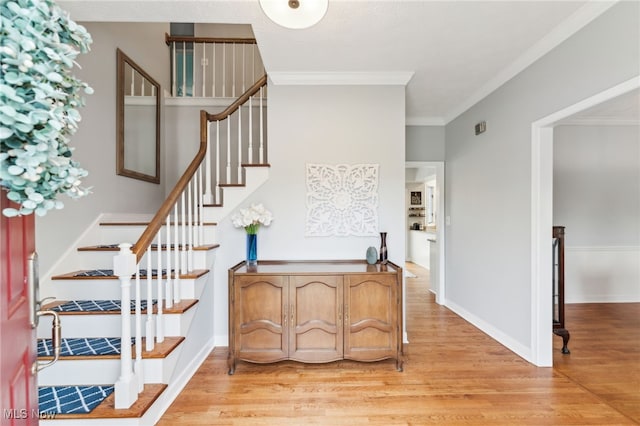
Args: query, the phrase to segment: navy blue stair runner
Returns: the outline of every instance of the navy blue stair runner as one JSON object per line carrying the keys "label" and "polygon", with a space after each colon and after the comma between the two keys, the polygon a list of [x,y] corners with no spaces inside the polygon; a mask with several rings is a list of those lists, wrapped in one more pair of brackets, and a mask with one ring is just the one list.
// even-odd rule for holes
{"label": "navy blue stair runner", "polygon": [[[93,270],[81,271],[74,274],[74,277],[98,277],[102,276],[111,277],[115,276],[113,269],[97,269]],[[140,269],[140,277],[146,277],[147,273],[146,269]],[[157,270],[152,268],[151,272],[151,276],[157,276]],[[166,270],[162,268],[162,276],[166,275]],[[174,271],[172,268],[171,272],[173,273]]]}
{"label": "navy blue stair runner", "polygon": [[39,387],[38,391],[39,405],[39,412],[50,414],[78,414],[89,413],[114,391],[114,386],[55,386],[51,387]]}
{"label": "navy blue stair runner", "polygon": [[[119,312],[121,309],[121,305],[119,300],[76,300],[74,301],[70,301],[52,308],[51,310],[58,312],[110,312],[115,311]],[[145,310],[147,305],[147,300],[141,300],[141,310]],[[130,300],[130,308],[133,312],[135,308],[135,300]],[[157,301],[153,300],[151,305],[155,305]]]}
{"label": "navy blue stair runner", "polygon": [[[67,356],[106,355],[119,355],[121,346],[121,338],[62,338],[60,356],[63,357]],[[53,356],[52,344],[51,339],[38,339],[37,353],[39,357]],[[132,345],[136,342],[132,337]]]}

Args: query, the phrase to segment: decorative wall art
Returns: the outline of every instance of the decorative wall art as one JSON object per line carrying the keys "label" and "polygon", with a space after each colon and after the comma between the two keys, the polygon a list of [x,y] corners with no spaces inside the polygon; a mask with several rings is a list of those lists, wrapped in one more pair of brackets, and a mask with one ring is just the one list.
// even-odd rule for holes
{"label": "decorative wall art", "polygon": [[306,164],[306,181],[307,189],[306,202],[307,208],[305,232],[305,236],[378,236],[378,164],[360,164],[352,165],[342,164],[336,165]]}

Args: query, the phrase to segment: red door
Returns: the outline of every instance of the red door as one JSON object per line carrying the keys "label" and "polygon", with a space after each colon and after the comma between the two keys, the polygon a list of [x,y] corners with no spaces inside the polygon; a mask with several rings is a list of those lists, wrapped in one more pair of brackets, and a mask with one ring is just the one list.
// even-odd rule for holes
{"label": "red door", "polygon": [[[38,404],[36,378],[31,373],[31,367],[35,359],[35,330],[31,328],[29,315],[28,258],[35,250],[35,225],[33,214],[22,217],[7,218],[0,213],[0,411],[0,422],[1,426],[38,425]],[[13,204],[6,197],[6,191],[0,190],[1,210]]]}

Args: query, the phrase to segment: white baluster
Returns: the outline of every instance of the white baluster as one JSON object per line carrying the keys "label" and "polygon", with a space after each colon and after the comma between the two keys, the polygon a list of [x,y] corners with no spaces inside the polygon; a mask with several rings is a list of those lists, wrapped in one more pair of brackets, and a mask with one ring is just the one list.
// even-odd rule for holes
{"label": "white baluster", "polygon": [[141,291],[141,286],[139,268],[140,267],[136,266],[135,281],[135,336],[136,360],[134,364],[134,372],[138,379],[138,392],[142,392],[144,388],[144,372],[142,358],[142,334]]}
{"label": "white baluster", "polygon": [[242,106],[240,106],[237,111],[238,115],[238,139],[237,146],[238,153],[237,176],[237,182],[242,184]]}
{"label": "white baluster", "polygon": [[131,329],[131,311],[130,307],[131,293],[131,277],[136,271],[136,257],[131,251],[131,244],[127,243],[119,244],[120,251],[118,255],[114,256],[113,267],[115,275],[119,277],[121,289],[121,334],[120,375],[115,384],[115,409],[129,408],[137,400],[138,394],[138,381],[132,368]]}
{"label": "white baluster", "polygon": [[222,93],[222,97],[226,97],[226,43],[223,43],[222,68],[223,73],[222,78],[222,86],[223,88]]}
{"label": "white baluster", "polygon": [[193,240],[193,220],[194,222],[193,213],[193,203],[192,190],[193,178],[187,185],[187,197],[188,219],[188,231],[187,235],[188,239],[187,268],[189,272],[193,270],[193,258],[192,254]]}
{"label": "white baluster", "polygon": [[216,81],[216,43],[211,43],[212,45],[212,69],[211,67],[212,73],[212,97],[216,97],[215,85]]}
{"label": "white baluster", "polygon": [[186,233],[187,229],[187,225],[186,220],[187,218],[185,202],[185,192],[183,191],[181,195],[181,212],[182,216],[181,237],[181,241],[183,248],[181,252],[181,271],[182,275],[187,273],[187,249],[188,251]]}
{"label": "white baluster", "polygon": [[231,116],[229,116],[225,119],[227,122],[227,166],[226,170],[227,174],[227,178],[226,183],[231,183],[231,129],[230,125],[231,121]]}
{"label": "white baluster", "polygon": [[261,86],[260,91],[259,113],[260,123],[260,135],[259,139],[260,143],[259,148],[259,156],[260,164],[264,164],[264,127],[263,120],[264,122],[263,111],[263,95],[262,93],[263,89]]}
{"label": "white baluster", "polygon": [[243,43],[242,46],[242,93],[245,93],[246,89],[245,88],[246,75],[245,58],[245,48],[246,44]]}
{"label": "white baluster", "polygon": [[171,226],[170,213],[166,220],[166,249],[161,252],[162,254],[166,255],[166,271],[167,269],[166,277],[167,275],[166,284],[166,302],[165,306],[169,308],[173,306],[173,288],[171,266]]}
{"label": "white baluster", "polygon": [[[156,338],[157,342],[164,342],[164,330],[163,307],[163,291],[162,262],[162,232],[160,231],[156,235],[157,241],[157,271],[156,275],[157,283],[157,308],[156,331]],[[151,269],[146,273],[152,274]]]}
{"label": "white baluster", "polygon": [[145,343],[145,347],[146,351],[152,351],[155,346],[155,318],[153,314],[153,286],[152,277],[150,272],[152,268],[152,261],[151,250],[147,249],[146,255],[147,261],[146,287],[147,293],[147,317],[145,325],[146,336]]}
{"label": "white baluster", "polygon": [[221,204],[221,193],[220,182],[222,162],[220,158],[220,121],[216,121],[216,137],[215,141],[216,149],[216,158],[215,156],[216,164],[216,189],[215,200],[217,204]]}
{"label": "white baluster", "polygon": [[211,126],[209,121],[207,121],[206,126],[206,132],[207,142],[205,161],[205,176],[204,181],[205,185],[203,199],[203,203],[209,204],[213,204],[213,197],[211,185],[212,178],[211,163],[211,152],[212,154],[211,145]]}
{"label": "white baluster", "polygon": [[174,255],[174,278],[173,283],[174,287],[173,290],[174,302],[178,303],[180,300],[180,251],[181,249],[179,241],[179,224],[178,205],[177,202],[174,206],[174,247],[173,251]]}
{"label": "white baluster", "polygon": [[253,96],[250,96],[248,100],[249,102],[248,107],[249,111],[248,126],[249,135],[248,136],[248,164],[253,164],[253,116],[252,112],[253,112],[252,102]]}
{"label": "white baluster", "polygon": [[202,183],[203,177],[204,172],[201,165],[198,170],[199,175],[200,189],[198,193],[199,199],[199,220],[200,218],[199,225],[199,245],[205,245],[204,234],[204,195],[202,189],[203,181]]}
{"label": "white baluster", "polygon": [[186,63],[187,59],[186,50],[186,43],[182,41],[182,97],[186,96]]}
{"label": "white baluster", "polygon": [[235,98],[236,96],[235,91],[236,93],[236,47],[235,43],[232,43],[232,97]]}
{"label": "white baluster", "polygon": [[192,244],[194,248],[199,246],[198,234],[199,214],[199,195],[198,197],[199,189],[198,170],[196,170],[189,184],[192,188],[192,198],[193,196],[192,204],[193,214],[192,221],[193,234]]}
{"label": "white baluster", "polygon": [[192,50],[193,48],[192,55],[192,76],[191,74],[192,79],[191,92],[191,96],[194,97],[196,96],[195,87],[195,83],[196,77],[195,79],[196,65],[196,44],[192,42]]}
{"label": "white baluster", "polygon": [[202,47],[202,56],[201,60],[202,72],[202,97],[206,97],[206,68],[207,64],[206,51],[206,45],[203,43],[201,43]]}
{"label": "white baluster", "polygon": [[171,46],[172,58],[173,69],[172,76],[172,94],[173,96],[177,96],[177,89],[176,84],[177,72],[176,51],[176,43],[174,42],[173,41]]}
{"label": "white baluster", "polygon": [[135,71],[132,67],[131,72],[131,77],[130,92],[130,96],[135,96]]}

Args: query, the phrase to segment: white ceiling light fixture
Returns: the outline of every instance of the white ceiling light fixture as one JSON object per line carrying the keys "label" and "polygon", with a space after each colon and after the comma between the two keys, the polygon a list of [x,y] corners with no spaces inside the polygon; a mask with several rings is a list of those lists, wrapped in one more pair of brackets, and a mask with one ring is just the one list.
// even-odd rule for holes
{"label": "white ceiling light fixture", "polygon": [[326,13],[328,8],[328,0],[259,0],[262,9],[267,16],[275,23],[286,28],[295,29],[303,29],[311,27],[320,21]]}

